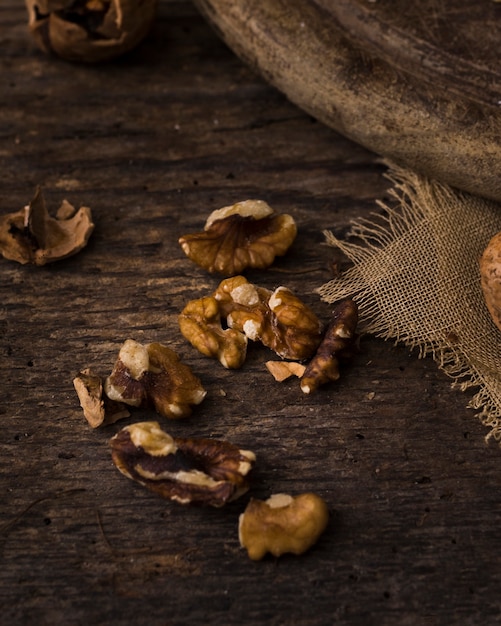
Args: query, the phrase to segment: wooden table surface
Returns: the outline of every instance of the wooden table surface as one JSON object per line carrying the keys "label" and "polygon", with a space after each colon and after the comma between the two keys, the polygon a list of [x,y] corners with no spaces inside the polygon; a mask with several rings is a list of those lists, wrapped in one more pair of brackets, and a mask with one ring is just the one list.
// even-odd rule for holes
{"label": "wooden table surface", "polygon": [[[20,210],[41,184],[51,207],[63,200],[92,208],[96,226],[88,247],[78,255],[43,269],[0,261],[1,415],[0,623],[4,624],[73,625],[283,624],[446,625],[498,624],[501,614],[499,537],[500,447],[484,441],[486,431],[467,407],[468,396],[454,390],[433,362],[372,337],[362,336],[359,351],[339,381],[310,396],[302,395],[296,380],[278,384],[263,367],[271,353],[253,345],[243,369],[230,372],[195,352],[179,333],[176,316],[188,300],[210,293],[220,281],[187,261],[177,242],[179,236],[200,229],[211,210],[248,198],[260,198],[296,218],[300,232],[290,253],[269,270],[249,273],[249,280],[271,289],[284,284],[298,293],[326,321],[331,309],[314,292],[330,276],[333,251],[322,244],[324,227],[342,234],[351,220],[376,209],[375,200],[384,198],[389,185],[378,157],[314,121],[247,68],[219,40],[189,2],[162,2],[153,32],[137,50],[118,61],[98,67],[75,66],[39,53],[27,35],[25,9],[18,0],[2,0],[0,11],[0,213]],[[122,476],[112,464],[108,440],[123,425],[155,416],[138,410],[126,421],[93,431],[85,421],[72,385],[73,376],[87,365],[106,376],[124,339],[164,342],[173,347],[201,378],[209,394],[189,419],[164,423],[172,435],[221,437],[257,453],[251,492],[221,509],[188,508],[160,499]],[[271,493],[315,491],[327,501],[331,515],[327,531],[307,554],[251,562],[239,544],[236,524],[250,496],[266,499]]]}

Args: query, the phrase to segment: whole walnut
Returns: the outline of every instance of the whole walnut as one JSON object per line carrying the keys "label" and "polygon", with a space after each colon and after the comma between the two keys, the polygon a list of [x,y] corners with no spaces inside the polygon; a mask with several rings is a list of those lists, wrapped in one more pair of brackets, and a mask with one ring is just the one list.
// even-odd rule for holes
{"label": "whole walnut", "polygon": [[52,53],[68,61],[95,63],[111,60],[133,49],[147,35],[156,14],[157,0],[25,0],[29,18],[28,27],[37,45],[45,52]]}
{"label": "whole walnut", "polygon": [[491,238],[481,257],[480,262],[481,285],[485,301],[489,312],[496,326],[501,330],[501,232]]}

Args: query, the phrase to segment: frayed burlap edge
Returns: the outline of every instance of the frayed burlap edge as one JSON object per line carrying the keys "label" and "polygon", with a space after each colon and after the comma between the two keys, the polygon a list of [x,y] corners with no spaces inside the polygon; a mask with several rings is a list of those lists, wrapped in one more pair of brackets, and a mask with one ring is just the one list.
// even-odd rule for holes
{"label": "frayed burlap edge", "polygon": [[501,229],[501,204],[464,193],[410,171],[390,166],[388,177],[392,181],[391,206],[382,202],[377,202],[382,212],[354,222],[348,235],[341,240],[328,230],[324,232],[327,243],[340,249],[353,264],[345,273],[323,285],[318,291],[323,300],[332,303],[345,297],[352,297],[360,308],[360,331],[417,349],[419,357],[431,356],[443,372],[453,379],[452,386],[463,391],[474,389],[474,394],[468,405],[489,429],[486,440],[493,439],[501,444],[501,332],[495,327],[486,308],[481,289],[478,261],[490,238]]}

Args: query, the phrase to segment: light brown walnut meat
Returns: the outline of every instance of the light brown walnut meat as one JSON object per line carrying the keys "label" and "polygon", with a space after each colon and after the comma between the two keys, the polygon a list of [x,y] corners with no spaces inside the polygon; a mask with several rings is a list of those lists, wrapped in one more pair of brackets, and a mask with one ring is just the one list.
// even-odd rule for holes
{"label": "light brown walnut meat", "polygon": [[239,275],[248,268],[264,269],[271,266],[276,256],[284,255],[295,239],[298,229],[292,216],[285,214],[276,214],[267,203],[259,200],[248,200],[214,211],[208,218],[203,232],[185,235],[178,240],[182,249],[191,260],[211,273],[217,273],[227,276]]}
{"label": "light brown walnut meat", "polygon": [[87,62],[93,63],[111,60],[133,49],[147,35],[156,14],[157,0],[25,0],[29,18],[28,27],[36,43],[44,52],[53,53],[68,61]]}
{"label": "light brown walnut meat", "polygon": [[302,554],[315,544],[327,526],[329,517],[328,507],[322,498],[312,493],[306,493],[293,497],[287,494],[275,494],[265,501],[251,499],[246,509],[239,519],[239,534],[240,544],[247,549],[248,555],[252,560],[261,560],[268,552],[277,558],[285,553]]}
{"label": "light brown walnut meat", "polygon": [[314,392],[320,386],[330,381],[336,381],[340,378],[339,365],[339,360],[351,356],[353,349],[358,321],[358,307],[354,301],[349,298],[340,302],[335,308],[331,321],[326,329],[324,337],[315,355],[307,365],[300,382],[301,390],[307,394]]}
{"label": "light brown walnut meat", "polygon": [[253,452],[240,449],[235,445],[225,441],[200,438],[174,438],[160,428],[158,422],[150,421],[127,426],[111,439],[112,460],[121,473],[161,496],[182,504],[196,504],[220,507],[244,494],[249,488],[248,476],[252,469],[256,458]]}
{"label": "light brown walnut meat", "polygon": [[0,217],[0,252],[7,259],[24,264],[30,263],[40,266],[63,259],[75,254],[85,247],[94,228],[92,220],[91,211],[88,207],[81,207],[78,211],[68,202],[64,200],[55,217],[51,217],[46,207],[41,189],[38,188],[34,197],[30,203],[18,212],[5,215]]}
{"label": "light brown walnut meat", "polygon": [[[321,340],[322,332],[322,324],[313,311],[288,289],[280,287],[273,292],[252,284],[242,275],[223,280],[211,296],[189,302],[181,314],[179,321],[181,331],[184,337],[204,355],[216,358],[226,367],[236,368],[242,366],[246,356],[247,340],[260,342],[283,358],[294,360],[307,359],[314,354]],[[228,329],[223,330],[222,323],[227,323]]]}
{"label": "light brown walnut meat", "polygon": [[110,399],[136,407],[153,407],[161,416],[174,419],[186,417],[191,414],[193,406],[201,403],[206,394],[199,379],[194,375],[189,367],[181,362],[177,354],[168,347],[158,343],[152,343],[143,345],[129,338],[121,348],[112,373],[105,379],[105,393]]}
{"label": "light brown walnut meat", "polygon": [[306,368],[304,364],[294,361],[267,361],[265,364],[267,369],[273,376],[277,382],[282,382],[293,376],[302,377]]}
{"label": "light brown walnut meat", "polygon": [[185,307],[179,316],[179,325],[181,333],[197,350],[206,356],[218,359],[223,366],[229,369],[239,369],[245,361],[247,349],[247,339],[243,333],[229,328],[223,328],[218,302],[212,295],[199,299],[190,301]]}
{"label": "light brown walnut meat", "polygon": [[492,319],[496,326],[501,330],[501,231],[490,240],[483,253],[480,260],[480,267],[481,285],[484,298],[487,308]]}
{"label": "light brown walnut meat", "polygon": [[213,296],[219,301],[224,315],[226,315],[228,326],[243,333],[251,340],[260,342],[281,357],[292,360],[301,360],[309,358],[314,354],[321,340],[322,324],[314,312],[286,287],[282,286],[272,291],[251,284],[241,275],[221,282]]}

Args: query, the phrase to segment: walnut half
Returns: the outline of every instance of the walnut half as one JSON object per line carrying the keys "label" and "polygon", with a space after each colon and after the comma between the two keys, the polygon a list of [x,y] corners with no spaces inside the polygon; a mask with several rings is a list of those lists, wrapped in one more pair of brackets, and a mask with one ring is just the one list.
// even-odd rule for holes
{"label": "walnut half", "polygon": [[133,424],[124,428],[111,439],[112,460],[121,473],[163,497],[184,504],[198,504],[219,507],[239,497],[249,489],[248,476],[255,462],[255,455],[250,451],[240,449],[227,441],[199,438],[174,438],[160,428],[158,422],[151,421]]}
{"label": "walnut half", "polygon": [[241,546],[246,548],[249,556],[253,560],[261,560],[268,552],[277,558],[285,553],[302,554],[313,546],[327,527],[329,516],[328,508],[324,500],[314,493],[305,493],[294,497],[284,493],[272,495],[267,501],[252,499],[239,519],[239,537]]}
{"label": "walnut half", "polygon": [[192,406],[200,404],[205,397],[206,393],[199,379],[194,375],[189,367],[181,362],[177,354],[167,346],[157,343],[143,345],[129,338],[121,348],[112,373],[105,380],[105,393],[110,399],[136,407],[145,407],[152,406],[161,416],[175,419],[189,416],[192,411]]}
{"label": "walnut half", "polygon": [[185,235],[178,240],[185,253],[191,260],[211,273],[217,273],[227,276],[233,276],[241,273],[248,268],[264,269],[271,266],[276,256],[284,255],[296,237],[297,229],[294,219],[289,214],[276,214],[266,202],[259,200],[248,200],[214,211],[207,220],[203,232]]}

